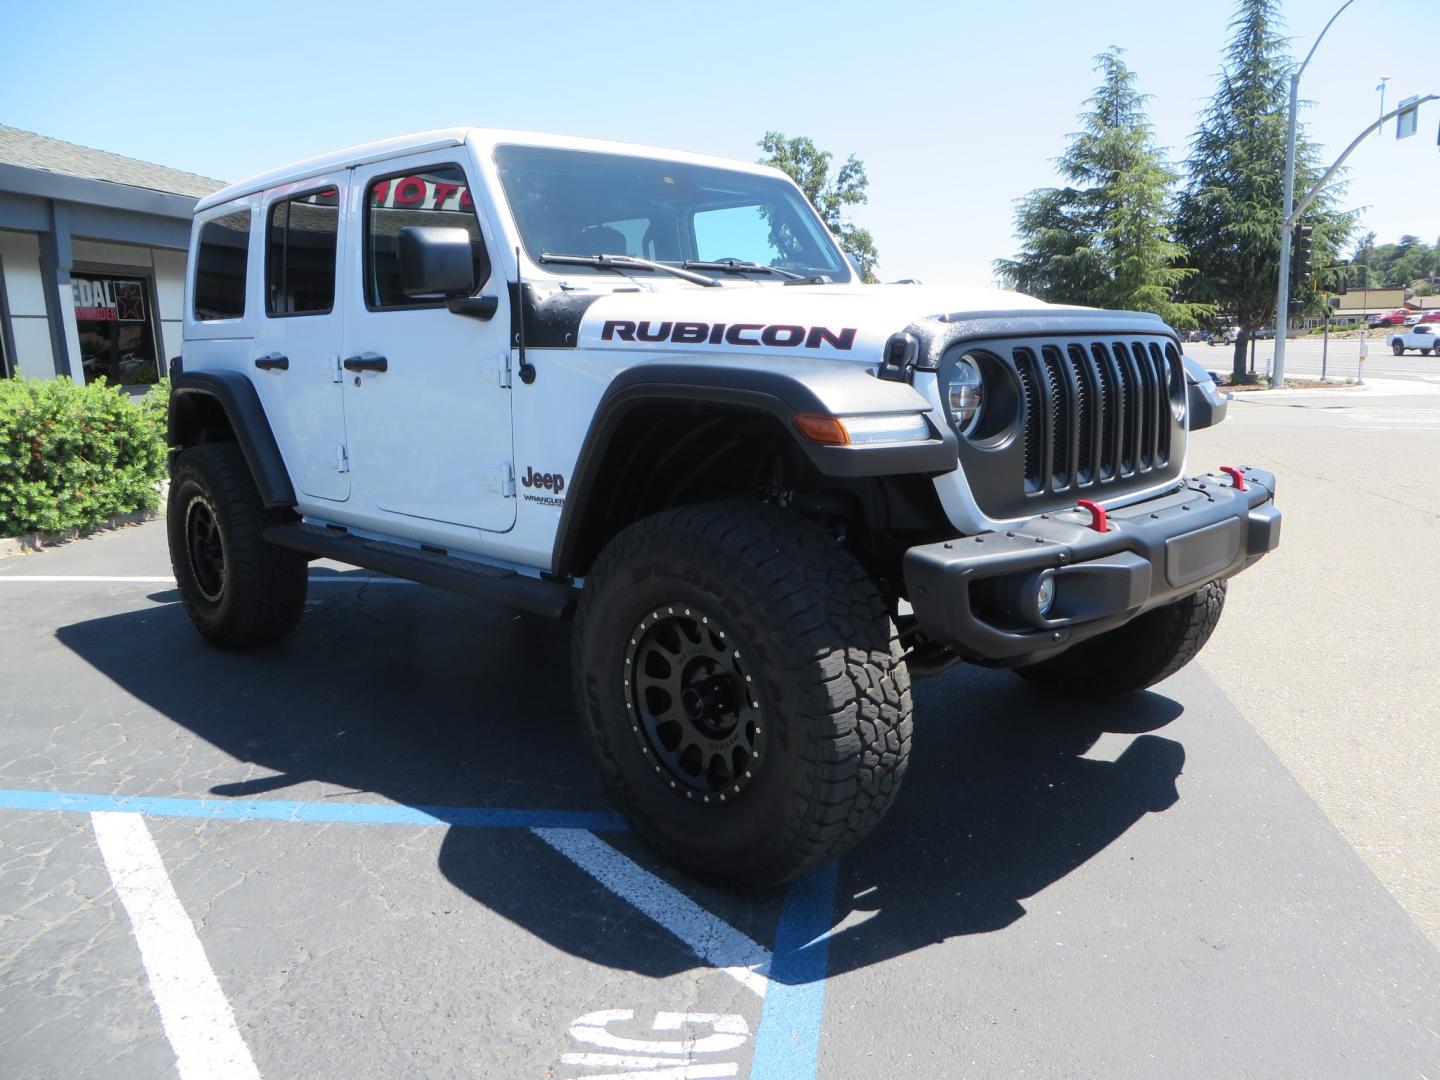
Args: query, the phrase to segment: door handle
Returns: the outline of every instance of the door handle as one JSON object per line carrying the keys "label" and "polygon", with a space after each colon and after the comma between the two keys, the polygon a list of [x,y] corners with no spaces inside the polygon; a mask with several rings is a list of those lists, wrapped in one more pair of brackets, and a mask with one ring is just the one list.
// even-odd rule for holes
{"label": "door handle", "polygon": [[264,370],[288,370],[289,364],[288,358],[282,354],[272,353],[258,358],[253,362],[256,368]]}
{"label": "door handle", "polygon": [[388,363],[386,357],[373,354],[364,354],[348,358],[343,361],[344,368],[350,371],[372,371],[383,372],[388,370]]}

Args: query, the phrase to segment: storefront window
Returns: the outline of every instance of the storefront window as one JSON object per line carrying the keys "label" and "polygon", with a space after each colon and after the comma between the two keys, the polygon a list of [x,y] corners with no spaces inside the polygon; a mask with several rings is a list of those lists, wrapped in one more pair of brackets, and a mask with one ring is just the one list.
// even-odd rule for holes
{"label": "storefront window", "polygon": [[130,385],[155,383],[160,375],[159,357],[150,316],[147,282],[141,278],[85,274],[72,275],[76,320],[85,379],[87,383],[104,376],[111,384]]}

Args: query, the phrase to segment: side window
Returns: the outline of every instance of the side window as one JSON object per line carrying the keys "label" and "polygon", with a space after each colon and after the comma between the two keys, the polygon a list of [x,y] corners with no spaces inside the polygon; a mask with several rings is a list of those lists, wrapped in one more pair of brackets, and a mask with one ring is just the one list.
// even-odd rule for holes
{"label": "side window", "polygon": [[398,250],[399,231],[406,226],[460,227],[470,234],[477,288],[490,277],[490,264],[465,175],[458,165],[444,165],[373,180],[367,189],[364,249],[366,307],[372,310],[439,306],[435,303],[415,301],[401,290]]}
{"label": "side window", "polygon": [[339,209],[337,188],[332,187],[274,203],[270,209],[267,234],[266,285],[267,315],[322,314],[332,310],[334,306]]}
{"label": "side window", "polygon": [[204,321],[243,318],[245,311],[246,278],[251,212],[247,209],[207,220],[201,227],[197,251],[193,296],[195,319]]}

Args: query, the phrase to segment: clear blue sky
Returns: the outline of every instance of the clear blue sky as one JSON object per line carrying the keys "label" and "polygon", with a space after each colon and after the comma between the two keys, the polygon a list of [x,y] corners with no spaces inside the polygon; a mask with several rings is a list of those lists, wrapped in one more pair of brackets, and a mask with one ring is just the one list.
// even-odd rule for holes
{"label": "clear blue sky", "polygon": [[[1054,179],[1052,163],[1095,81],[1091,57],[1112,44],[1123,46],[1151,102],[1158,138],[1179,159],[1214,83],[1232,7],[1218,0],[1178,4],[1113,0],[1033,0],[1027,3],[817,3],[465,2],[248,3],[228,5],[72,1],[5,5],[0,12],[0,122],[227,180],[340,146],[412,130],[467,123],[621,139],[751,159],[766,129],[809,135],[840,158],[853,150],[868,166],[871,202],[854,215],[876,235],[883,276],[972,283],[989,281],[991,260],[1011,254],[1013,199]],[[1440,92],[1435,0],[1357,0],[1326,38],[1302,85],[1311,132],[1332,157],[1378,113],[1378,77],[1390,75],[1387,104],[1413,93]],[[1409,231],[1432,243],[1440,234],[1440,103],[1430,104],[1416,137],[1398,144],[1389,130],[1352,157],[1347,206],[1364,207],[1362,224],[1388,242]],[[1301,55],[1341,0],[1286,0],[1284,14]]]}

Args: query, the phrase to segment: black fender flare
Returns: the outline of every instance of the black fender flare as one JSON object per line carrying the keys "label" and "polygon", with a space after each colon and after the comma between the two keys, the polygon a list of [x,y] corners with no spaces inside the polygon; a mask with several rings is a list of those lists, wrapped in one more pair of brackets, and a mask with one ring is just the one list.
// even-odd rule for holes
{"label": "black fender flare", "polygon": [[195,431],[201,421],[201,399],[211,399],[224,414],[249,466],[264,506],[268,509],[290,508],[296,504],[295,491],[273,432],[253,383],[242,373],[226,370],[178,373],[173,377],[167,424],[167,442],[172,448],[193,445]]}
{"label": "black fender flare", "polygon": [[[611,383],[595,411],[575,465],[552,550],[552,572],[559,577],[570,577],[589,501],[610,440],[634,408],[663,401],[713,404],[768,414],[777,419],[822,476],[841,478],[944,474],[958,467],[957,438],[946,423],[935,417],[933,408],[910,384],[878,380],[857,365],[813,361],[801,371],[774,369],[772,360],[723,356],[718,362],[657,362],[641,364],[621,372]],[[923,412],[930,424],[932,439],[910,443],[866,446],[822,446],[805,439],[792,424],[797,412],[833,416],[894,413]]]}

